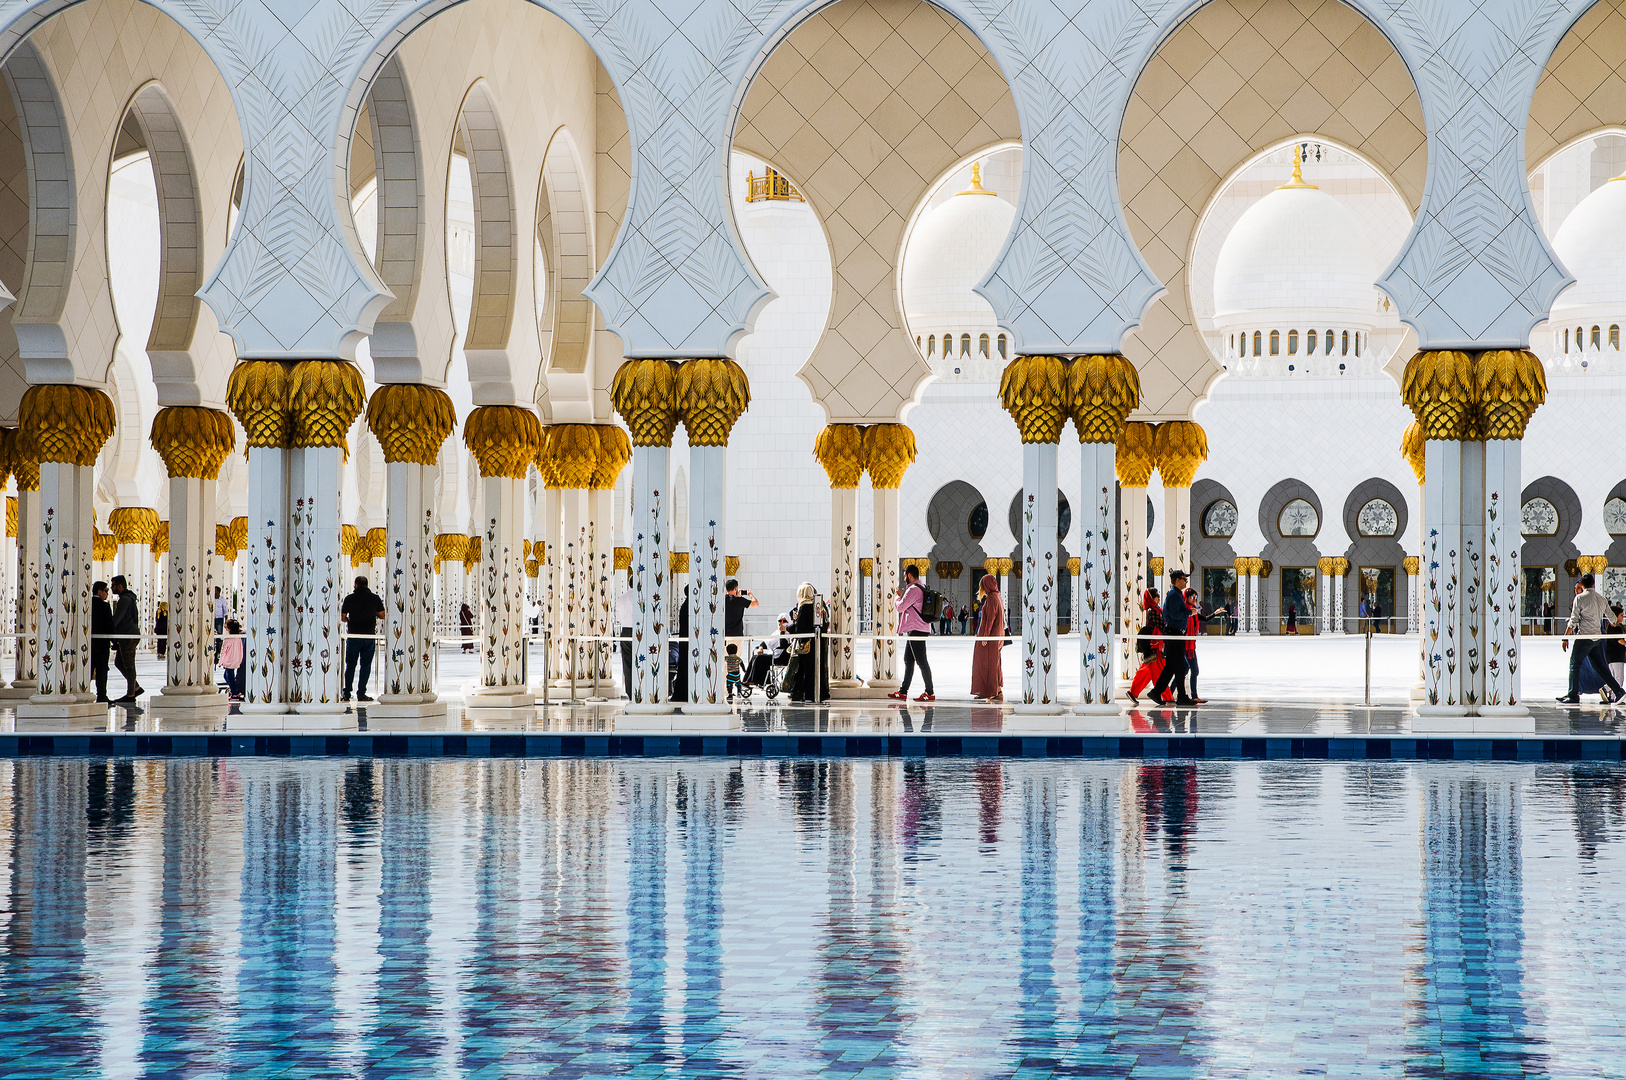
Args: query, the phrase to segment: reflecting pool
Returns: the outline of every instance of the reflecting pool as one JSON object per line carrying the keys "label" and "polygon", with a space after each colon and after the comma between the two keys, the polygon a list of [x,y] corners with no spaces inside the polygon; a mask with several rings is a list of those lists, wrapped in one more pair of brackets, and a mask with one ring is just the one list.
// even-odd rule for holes
{"label": "reflecting pool", "polygon": [[8,1077],[488,1077],[1516,1076],[1599,1077],[1626,1073],[1626,979],[1618,958],[1626,898],[1626,770],[1602,765],[1420,762],[1137,762],[922,759],[390,760],[386,759],[0,760],[0,1075]]}

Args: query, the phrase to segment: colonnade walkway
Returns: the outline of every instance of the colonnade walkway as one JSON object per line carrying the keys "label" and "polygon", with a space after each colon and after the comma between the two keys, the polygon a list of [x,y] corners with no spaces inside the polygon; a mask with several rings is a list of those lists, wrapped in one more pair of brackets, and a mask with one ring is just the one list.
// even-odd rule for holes
{"label": "colonnade walkway", "polygon": [[[1549,740],[1626,741],[1626,713],[1588,698],[1582,706],[1560,706],[1551,700],[1565,688],[1567,658],[1555,640],[1527,639],[1525,680],[1531,691],[1531,716],[1519,719],[1419,717],[1416,712],[1417,640],[1413,636],[1379,635],[1372,638],[1371,705],[1366,704],[1366,638],[1353,636],[1313,638],[1212,638],[1200,643],[1200,691],[1210,702],[1196,709],[1127,704],[1122,716],[1035,716],[969,698],[971,641],[961,637],[930,641],[938,701],[901,703],[880,697],[836,699],[823,706],[791,705],[783,695],[770,702],[760,691],[722,715],[627,715],[620,700],[571,700],[567,684],[549,687],[548,703],[514,709],[466,708],[462,695],[478,675],[478,658],[453,643],[444,646],[437,667],[446,714],[415,719],[372,716],[365,702],[340,715],[231,715],[214,719],[178,719],[146,708],[150,695],[131,706],[111,705],[107,714],[69,720],[19,719],[9,703],[0,703],[0,754],[29,751],[28,737],[47,736],[203,734],[307,736],[320,740],[321,751],[373,752],[367,736],[605,736],[707,743],[693,752],[751,752],[763,739],[788,752],[863,753],[872,741],[956,738],[986,752],[1011,752],[1013,739],[1132,740],[1105,747],[1112,755],[1201,756],[1336,756],[1339,741],[1360,741],[1343,749],[1352,756],[1390,756],[1382,742],[1397,740],[1393,756],[1414,756],[1416,740],[1492,740],[1500,746],[1495,756],[1541,757],[1540,744]],[[149,686],[161,684],[163,666],[146,650],[138,662],[139,678]],[[574,741],[534,745],[518,752],[592,752],[592,747]],[[1007,689],[1015,684],[1016,648],[1005,649]],[[109,693],[121,693],[123,680],[114,672]],[[1521,751],[1501,743],[1535,740]],[[343,741],[351,734],[364,738],[353,748]],[[1077,672],[1064,653],[1060,670]],[[1471,755],[1492,756],[1491,743]],[[654,752],[634,741],[632,752]],[[988,737],[1005,745],[985,748]],[[598,752],[616,752],[602,742]]]}

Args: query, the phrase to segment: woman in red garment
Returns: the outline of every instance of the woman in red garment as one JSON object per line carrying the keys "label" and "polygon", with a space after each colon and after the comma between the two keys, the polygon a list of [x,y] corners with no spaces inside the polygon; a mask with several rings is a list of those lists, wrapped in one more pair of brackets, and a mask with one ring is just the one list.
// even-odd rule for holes
{"label": "woman in red garment", "polygon": [[1005,644],[1005,622],[1002,600],[999,593],[997,579],[992,575],[985,574],[981,579],[979,592],[980,612],[972,668],[971,693],[974,698],[994,703],[1003,702],[1003,686],[1002,649]]}

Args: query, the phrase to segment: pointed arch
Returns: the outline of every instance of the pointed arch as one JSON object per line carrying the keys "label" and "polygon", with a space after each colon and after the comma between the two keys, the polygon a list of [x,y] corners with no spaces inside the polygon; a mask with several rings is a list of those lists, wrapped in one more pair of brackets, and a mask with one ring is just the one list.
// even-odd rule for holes
{"label": "pointed arch", "polygon": [[72,144],[55,81],[43,57],[31,41],[23,40],[13,50],[1,69],[14,99],[28,172],[29,208],[29,238],[27,262],[12,321],[29,383],[72,382],[75,375],[60,321],[66,307],[76,250],[78,210]]}

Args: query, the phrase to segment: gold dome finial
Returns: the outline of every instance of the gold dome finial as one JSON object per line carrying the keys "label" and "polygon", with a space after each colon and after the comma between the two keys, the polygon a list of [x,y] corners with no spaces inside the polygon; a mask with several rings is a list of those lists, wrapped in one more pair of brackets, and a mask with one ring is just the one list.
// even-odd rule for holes
{"label": "gold dome finial", "polygon": [[1292,174],[1290,181],[1282,186],[1277,190],[1290,189],[1317,189],[1317,186],[1305,182],[1302,175],[1302,158],[1300,145],[1295,145],[1293,157]]}
{"label": "gold dome finial", "polygon": [[971,171],[971,187],[957,194],[964,195],[996,195],[997,193],[984,189],[981,183],[981,167],[980,162],[974,162]]}

